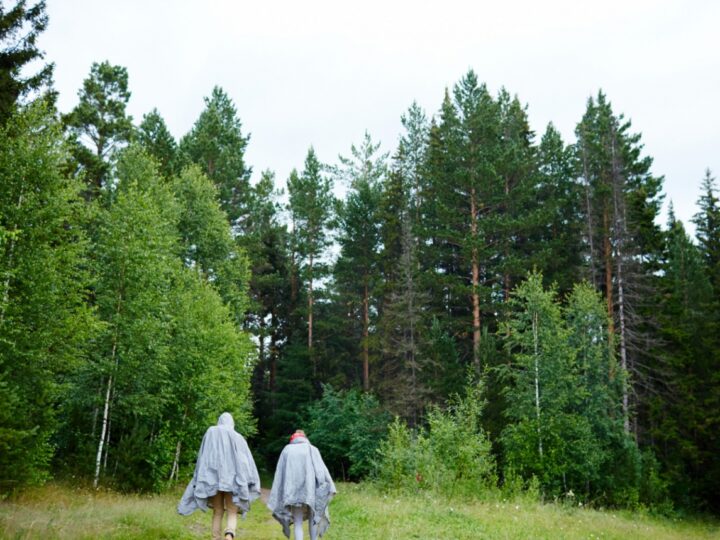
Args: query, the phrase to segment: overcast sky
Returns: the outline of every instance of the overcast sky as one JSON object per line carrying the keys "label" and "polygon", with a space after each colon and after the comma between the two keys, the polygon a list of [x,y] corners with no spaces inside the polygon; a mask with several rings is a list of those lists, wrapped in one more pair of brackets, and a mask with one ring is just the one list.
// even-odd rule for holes
{"label": "overcast sky", "polygon": [[400,117],[414,99],[430,116],[439,109],[445,86],[452,86],[471,67],[494,94],[503,86],[528,105],[530,123],[539,138],[551,120],[569,143],[574,141],[573,129],[583,114],[587,98],[603,88],[617,113],[623,113],[643,136],[646,154],[654,158],[653,173],[665,176],[665,194],[673,200],[678,217],[687,222],[694,212],[705,167],[720,173],[720,1],[609,0],[479,1],[294,1],[46,0],[51,23],[39,43],[54,64],[60,110],[67,112],[77,103],[77,93],[93,62],[106,60],[128,68],[132,95],[128,109],[137,122],[156,106],[177,139],[189,130],[204,107],[203,99],[216,84],[224,88],[236,104],[244,133],[252,134],[246,157],[257,178],[263,169],[273,169],[282,184],[293,167],[300,168],[311,143],[322,161],[335,164],[338,154],[348,155],[351,143],[359,143],[366,129],[388,151],[394,151],[401,128]]}

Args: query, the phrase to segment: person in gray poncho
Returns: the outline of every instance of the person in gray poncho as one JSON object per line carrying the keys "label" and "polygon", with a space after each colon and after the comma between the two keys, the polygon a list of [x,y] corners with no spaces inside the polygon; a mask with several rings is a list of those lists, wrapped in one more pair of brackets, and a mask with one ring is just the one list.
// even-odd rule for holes
{"label": "person in gray poncho", "polygon": [[317,448],[311,444],[302,430],[297,430],[281,453],[277,466],[270,495],[267,504],[276,520],[282,525],[285,536],[290,539],[290,523],[293,523],[295,540],[302,540],[303,536],[302,524],[304,519],[308,519],[310,539],[315,540],[319,536],[323,536],[329,525],[328,504],[336,492],[336,488]]}
{"label": "person in gray poncho", "polygon": [[223,535],[225,540],[234,540],[238,509],[244,517],[249,510],[250,503],[260,496],[260,478],[253,458],[245,439],[234,428],[234,421],[230,413],[225,412],[219,418],[217,426],[212,426],[206,431],[200,447],[193,477],[189,483],[178,505],[178,514],[189,515],[197,509],[207,511],[208,506],[213,507],[213,519],[212,528],[213,540],[222,540],[221,527],[224,511],[227,511],[227,525]]}

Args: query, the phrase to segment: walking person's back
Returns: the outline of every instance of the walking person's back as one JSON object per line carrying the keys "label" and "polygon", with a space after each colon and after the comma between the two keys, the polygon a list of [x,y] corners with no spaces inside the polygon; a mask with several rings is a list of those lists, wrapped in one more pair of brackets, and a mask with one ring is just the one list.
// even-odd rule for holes
{"label": "walking person's back", "polygon": [[317,448],[312,446],[302,430],[298,430],[291,438],[290,443],[284,448],[278,461],[270,496],[267,503],[274,516],[281,524],[286,537],[290,538],[290,523],[294,525],[294,535],[296,540],[303,540],[302,523],[307,519],[311,540],[323,535],[329,526],[328,504],[336,492],[336,488]]}
{"label": "walking person's back", "polygon": [[204,435],[199,452],[193,477],[189,483],[178,506],[178,512],[183,515],[189,515],[198,508],[205,512],[209,506],[213,508],[213,540],[220,540],[224,538],[221,534],[223,513],[227,511],[227,525],[224,532],[225,540],[235,537],[238,510],[243,516],[249,511],[250,503],[260,496],[260,482],[258,472],[251,453],[245,439],[235,431],[232,416],[226,412],[221,415],[216,426],[211,426]]}

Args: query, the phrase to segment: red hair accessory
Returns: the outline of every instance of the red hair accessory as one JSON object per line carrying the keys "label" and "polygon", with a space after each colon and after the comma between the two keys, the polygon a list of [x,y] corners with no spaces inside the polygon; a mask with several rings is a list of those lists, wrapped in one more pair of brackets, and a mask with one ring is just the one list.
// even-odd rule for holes
{"label": "red hair accessory", "polygon": [[306,437],[305,433],[303,431],[299,430],[298,429],[290,438],[290,442],[294,441],[296,438],[301,437]]}

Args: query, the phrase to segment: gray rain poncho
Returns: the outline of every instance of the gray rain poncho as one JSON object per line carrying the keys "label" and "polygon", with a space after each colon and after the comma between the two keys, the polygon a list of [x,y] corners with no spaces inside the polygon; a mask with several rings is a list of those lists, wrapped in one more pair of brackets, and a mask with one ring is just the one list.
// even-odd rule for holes
{"label": "gray rain poncho", "polygon": [[250,503],[260,496],[260,484],[259,475],[251,453],[245,439],[234,430],[234,422],[231,415],[225,411],[220,417],[216,426],[211,426],[204,435],[198,456],[193,477],[187,487],[177,508],[179,514],[188,515],[197,509],[207,510],[211,498],[219,491],[232,493],[233,502],[244,516],[249,509]]}
{"label": "gray rain poncho", "polygon": [[336,488],[317,448],[311,445],[306,437],[297,437],[283,449],[278,462],[270,495],[267,504],[276,520],[282,525],[285,536],[290,538],[290,524],[292,520],[292,506],[307,505],[307,518],[312,521],[319,536],[324,534],[330,523],[328,508],[329,502],[336,493]]}

